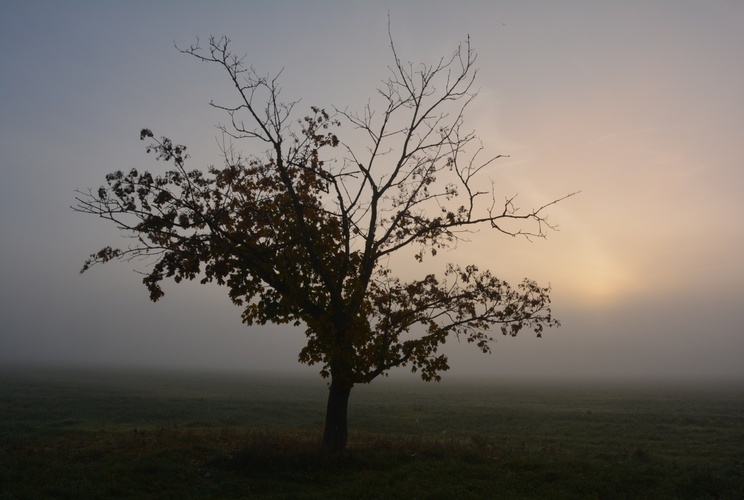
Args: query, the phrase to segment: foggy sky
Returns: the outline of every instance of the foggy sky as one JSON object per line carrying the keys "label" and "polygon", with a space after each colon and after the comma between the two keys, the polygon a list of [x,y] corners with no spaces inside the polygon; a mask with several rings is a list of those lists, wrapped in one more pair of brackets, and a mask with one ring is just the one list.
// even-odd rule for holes
{"label": "foggy sky", "polygon": [[106,222],[71,212],[76,188],[99,187],[108,172],[135,167],[159,173],[165,167],[146,154],[138,133],[143,126],[189,147],[191,169],[219,162],[215,124],[226,120],[208,101],[230,102],[230,84],[218,69],[178,53],[174,47],[224,33],[260,74],[282,72],[283,97],[301,100],[298,117],[311,106],[362,109],[391,64],[387,35],[387,11],[401,59],[429,63],[450,54],[469,33],[478,57],[480,95],[465,117],[492,154],[510,154],[489,173],[503,196],[517,194],[525,210],[579,189],[583,194],[553,208],[549,219],[561,227],[545,240],[529,242],[482,230],[467,243],[422,265],[404,262],[407,272],[422,273],[443,269],[446,262],[475,263],[515,282],[526,276],[553,287],[553,310],[564,325],[537,339],[528,331],[515,338],[499,338],[490,357],[453,340],[445,344],[453,369],[444,376],[736,378],[744,377],[744,223],[744,178],[741,148],[744,131],[744,3],[724,1],[593,2],[592,1],[499,2],[88,2],[1,2],[0,11],[0,362],[236,369],[318,372],[296,363],[304,334],[287,326],[245,327],[223,288],[166,282],[165,298],[153,305],[137,273],[146,263],[109,264],[78,275],[85,257],[106,245],[127,245]]}

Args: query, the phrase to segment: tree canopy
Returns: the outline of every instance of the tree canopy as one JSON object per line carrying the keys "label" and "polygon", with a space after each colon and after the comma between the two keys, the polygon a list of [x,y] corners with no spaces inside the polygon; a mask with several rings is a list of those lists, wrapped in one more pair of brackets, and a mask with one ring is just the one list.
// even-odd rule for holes
{"label": "tree canopy", "polygon": [[[153,302],[164,296],[163,280],[211,282],[227,287],[230,299],[241,308],[245,324],[290,324],[304,327],[307,343],[299,354],[299,362],[320,366],[320,374],[331,379],[324,445],[338,450],[346,445],[346,405],[353,384],[367,383],[396,366],[406,366],[426,380],[438,380],[449,367],[447,356],[438,349],[452,335],[487,353],[495,331],[514,336],[526,327],[540,335],[544,328],[559,325],[550,308],[549,288],[527,279],[514,286],[473,265],[446,265],[441,273],[405,280],[389,265],[392,254],[408,252],[419,263],[466,240],[469,233],[486,228],[514,236],[543,238],[553,228],[544,212],[567,195],[528,211],[519,211],[514,197],[499,198],[496,184],[486,173],[500,156],[484,157],[484,147],[475,134],[464,127],[464,112],[475,96],[476,56],[467,39],[449,56],[427,66],[402,62],[391,39],[393,62],[377,97],[380,105],[369,104],[359,111],[313,107],[299,120],[295,113],[298,101],[282,102],[278,78],[260,75],[232,51],[229,39],[210,37],[205,48],[198,43],[180,51],[220,67],[232,82],[237,100],[233,105],[211,104],[226,113],[229,124],[220,126],[223,135],[222,166],[189,170],[187,148],[144,128],[139,137],[148,143],[146,151],[171,166],[161,175],[135,169],[110,173],[99,189],[78,190],[74,210],[108,219],[133,239],[127,248],[104,247],[85,262],[82,272],[99,263],[145,257],[151,260],[143,279]],[[252,153],[244,154],[237,145],[252,144]]]}

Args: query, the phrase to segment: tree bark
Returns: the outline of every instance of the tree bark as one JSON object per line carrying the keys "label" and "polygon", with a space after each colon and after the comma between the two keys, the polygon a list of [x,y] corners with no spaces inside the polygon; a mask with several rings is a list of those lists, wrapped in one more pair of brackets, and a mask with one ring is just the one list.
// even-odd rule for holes
{"label": "tree bark", "polygon": [[330,451],[341,451],[346,448],[348,433],[347,414],[349,397],[353,384],[333,375],[329,391],[326,414],[325,426],[323,438],[323,448]]}

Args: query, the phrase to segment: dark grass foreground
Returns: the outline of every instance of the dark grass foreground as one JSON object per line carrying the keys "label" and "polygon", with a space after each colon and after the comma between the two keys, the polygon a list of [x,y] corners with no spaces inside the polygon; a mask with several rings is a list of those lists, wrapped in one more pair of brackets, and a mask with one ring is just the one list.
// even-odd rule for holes
{"label": "dark grass foreground", "polygon": [[0,500],[51,498],[119,498],[148,499],[229,498],[395,498],[740,499],[744,498],[744,387],[666,389],[462,383],[458,385],[384,384],[359,388],[351,407],[352,430],[347,452],[329,455],[320,449],[324,399],[322,384],[272,378],[122,373],[16,372],[0,370]]}
{"label": "dark grass foreground", "polygon": [[0,498],[458,498],[744,498],[744,470],[741,462],[722,467],[676,463],[658,458],[641,449],[625,449],[581,455],[552,447],[508,447],[482,438],[461,442],[410,437],[393,439],[359,434],[352,436],[353,445],[346,453],[330,454],[319,451],[318,438],[285,431],[247,433],[230,430],[160,429],[134,432],[67,433],[44,442],[31,443],[5,438],[0,463]]}

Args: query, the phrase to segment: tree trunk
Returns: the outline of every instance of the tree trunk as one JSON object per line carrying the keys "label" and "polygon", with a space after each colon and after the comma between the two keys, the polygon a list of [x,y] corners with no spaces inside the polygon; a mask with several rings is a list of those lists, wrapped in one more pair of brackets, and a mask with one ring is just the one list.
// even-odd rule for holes
{"label": "tree trunk", "polygon": [[327,405],[325,426],[323,438],[323,448],[330,451],[343,451],[346,447],[348,434],[347,419],[348,401],[353,384],[337,377],[332,377],[329,393]]}

